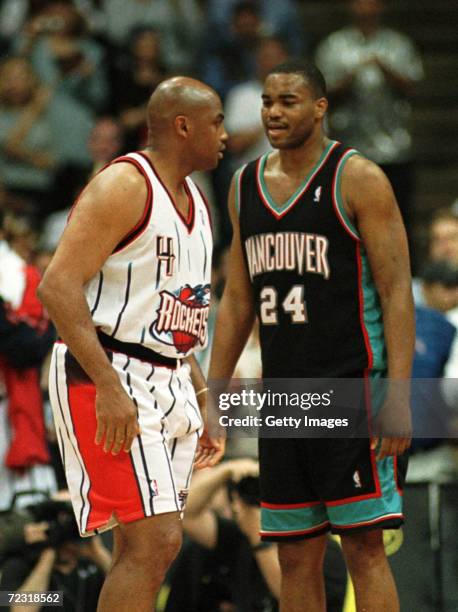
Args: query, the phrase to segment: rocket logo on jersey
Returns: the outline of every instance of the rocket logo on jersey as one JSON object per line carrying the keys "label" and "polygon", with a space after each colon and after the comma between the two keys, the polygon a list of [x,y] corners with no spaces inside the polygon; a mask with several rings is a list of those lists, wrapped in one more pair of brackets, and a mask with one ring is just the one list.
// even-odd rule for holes
{"label": "rocket logo on jersey", "polygon": [[173,293],[164,290],[159,293],[161,299],[157,313],[157,318],[151,327],[151,333],[159,339],[163,338],[165,343],[174,345],[178,353],[186,354],[198,344],[204,346],[207,339],[207,324],[209,313],[210,289],[209,284],[192,287],[188,284]]}

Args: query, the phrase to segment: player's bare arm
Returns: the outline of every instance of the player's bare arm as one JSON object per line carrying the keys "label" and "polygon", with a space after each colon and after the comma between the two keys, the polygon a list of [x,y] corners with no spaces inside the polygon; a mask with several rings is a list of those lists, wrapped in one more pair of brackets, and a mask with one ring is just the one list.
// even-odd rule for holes
{"label": "player's bare arm", "polygon": [[229,213],[232,221],[233,233],[230,255],[230,264],[228,277],[222,299],[219,306],[209,374],[209,380],[230,379],[251,331],[255,316],[255,311],[251,286],[243,254],[239,228],[239,221],[235,203],[235,182],[233,178],[229,194]]}
{"label": "player's bare arm", "polygon": [[[408,390],[414,351],[415,329],[410,267],[407,240],[399,209],[390,183],[380,168],[373,163],[355,155],[348,162],[344,170],[342,181],[342,190],[347,211],[359,231],[368,256],[372,274],[380,299],[383,316],[388,362],[388,378],[395,383],[390,385],[387,396],[379,415],[378,430],[372,443],[375,448],[378,442],[378,436],[382,437],[378,458],[401,454],[410,446],[411,424]],[[395,427],[396,436],[392,435]]]}
{"label": "player's bare arm", "polygon": [[110,167],[94,178],[82,194],[73,210],[71,217],[54,256],[39,287],[39,295],[46,307],[61,337],[95,385],[97,392],[96,408],[97,424],[96,443],[104,442],[104,450],[116,454],[122,449],[129,451],[133,440],[139,432],[135,406],[124,390],[98,339],[84,294],[84,286],[98,272],[117,245],[131,230],[142,217],[147,196],[147,188],[143,177],[129,164],[120,163]]}

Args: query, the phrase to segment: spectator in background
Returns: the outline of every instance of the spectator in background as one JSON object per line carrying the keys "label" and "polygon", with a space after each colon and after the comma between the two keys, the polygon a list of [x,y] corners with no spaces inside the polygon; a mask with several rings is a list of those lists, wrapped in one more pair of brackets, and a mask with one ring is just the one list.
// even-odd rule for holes
{"label": "spectator in background", "polygon": [[454,265],[458,266],[458,213],[453,204],[450,208],[442,208],[435,211],[432,218],[430,226],[430,258],[435,261],[446,261]]}
{"label": "spectator in background", "polygon": [[[414,437],[412,441],[412,450],[431,448],[441,443],[440,433],[444,438],[448,430],[449,411],[442,397],[438,380],[443,378],[447,362],[450,357],[452,345],[456,332],[455,326],[447,320],[445,313],[458,305],[458,269],[450,264],[441,261],[427,263],[421,275],[421,287],[425,305],[416,306],[416,341],[412,377],[416,379],[431,379],[425,384],[412,383],[412,414]],[[428,432],[436,437],[425,439]]]}
{"label": "spectator in background", "polygon": [[203,18],[197,0],[101,0],[102,14],[104,21],[104,31],[110,43],[119,49],[127,45],[133,29],[140,26],[151,27],[161,32],[162,38],[163,56],[167,64],[167,69],[174,72],[193,71],[196,53],[199,43],[201,32],[201,25]]}
{"label": "spectator in background", "polygon": [[5,187],[8,191],[31,201],[34,206],[35,219],[40,220],[55,207],[53,192],[55,172],[58,164],[69,162],[84,164],[89,159],[86,144],[92,125],[92,117],[85,109],[63,93],[54,93],[40,84],[27,59],[19,57],[9,57],[0,66],[0,172]]}
{"label": "spectator in background", "polygon": [[49,114],[50,92],[40,85],[27,60],[20,58],[9,58],[0,65],[0,174],[7,190],[32,201],[40,208],[45,208],[52,189],[54,171],[57,163],[55,142],[53,138]]}
{"label": "spectator in background", "polygon": [[72,205],[88,181],[111,161],[120,155],[124,148],[123,131],[119,121],[115,117],[105,116],[97,120],[89,136],[88,143],[88,148],[90,155],[90,162],[84,166],[67,165],[61,168],[56,178],[56,198],[63,209],[55,212],[48,216],[43,226],[37,251],[36,264],[43,272],[49,263],[67,223],[67,219]]}
{"label": "spectator in background", "polygon": [[11,248],[4,238],[1,218],[0,223],[0,511],[9,508],[15,492],[33,489],[51,492],[55,489],[55,480],[46,443],[39,369],[54,340],[54,332],[35,293],[40,278],[36,269],[26,264]]}
{"label": "spectator in background", "polygon": [[[458,266],[458,215],[453,205],[449,208],[440,208],[433,213],[428,230],[429,237],[428,258],[431,262],[446,262],[454,266]],[[413,294],[416,305],[424,305],[424,299],[420,279],[414,277],[413,284]],[[454,324],[458,325],[458,317]]]}
{"label": "spectator in background", "polygon": [[261,120],[261,115],[263,83],[266,77],[273,68],[286,60],[288,55],[286,47],[280,39],[269,37],[260,41],[256,54],[256,74],[254,78],[232,88],[227,95],[225,106],[226,125],[229,135],[228,148],[232,156],[233,167],[231,175],[242,165],[259,157],[271,149],[269,142],[265,134]]}
{"label": "spectator in background", "polygon": [[45,5],[41,11],[27,22],[14,48],[29,58],[38,78],[45,84],[71,97],[91,110],[100,112],[105,109],[108,97],[108,85],[103,64],[104,54],[100,44],[87,36],[85,20],[73,5],[60,1],[54,1]]}
{"label": "spectator in background", "polygon": [[230,24],[216,36],[209,26],[202,52],[202,58],[200,64],[200,74],[202,79],[213,87],[224,100],[229,90],[236,85],[255,77],[256,73],[256,53],[260,40],[266,33],[257,4],[248,0],[238,2],[232,7]]}
{"label": "spectator in background", "polygon": [[[295,55],[300,55],[306,50],[306,34],[301,26],[299,13],[295,3],[291,0],[257,0],[252,0],[251,4],[256,5],[260,15],[265,33],[270,36],[275,36],[288,41],[291,53]],[[219,36],[225,33],[230,28],[232,12],[240,0],[207,0],[207,12],[210,31]]]}
{"label": "spectator in background", "polygon": [[412,193],[412,172],[411,135],[409,125],[411,107],[410,103],[416,83],[423,78],[423,67],[418,53],[407,36],[382,26],[381,19],[385,6],[385,0],[350,0],[352,25],[330,35],[317,47],[316,62],[326,77],[330,99],[329,128],[332,136],[349,144],[382,167],[392,184],[404,218],[409,229],[409,211]]}
{"label": "spectator in background", "polygon": [[161,42],[161,36],[157,31],[150,27],[141,26],[132,31],[127,51],[120,55],[114,67],[113,82],[112,112],[118,114],[126,135],[126,150],[135,150],[141,147],[146,138],[146,102],[159,82],[165,78],[166,70],[162,59]]}
{"label": "spectator in background", "polygon": [[[115,116],[102,116],[96,120],[88,137],[87,146],[89,157],[85,165],[71,163],[63,165],[59,168],[56,179],[56,198],[60,211],[55,215],[67,214],[69,209],[84,186],[90,179],[108,163],[121,154],[125,150],[124,133],[121,123]],[[55,238],[57,244],[58,237]]]}

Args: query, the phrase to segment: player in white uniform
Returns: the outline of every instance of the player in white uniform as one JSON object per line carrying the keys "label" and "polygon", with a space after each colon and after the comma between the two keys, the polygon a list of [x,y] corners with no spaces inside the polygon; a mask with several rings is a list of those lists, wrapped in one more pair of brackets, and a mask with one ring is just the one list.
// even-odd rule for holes
{"label": "player in white uniform", "polygon": [[159,84],[148,105],[149,148],[116,159],[90,182],[76,203],[56,253],[38,290],[62,339],[55,345],[50,375],[50,394],[60,447],[77,520],[82,536],[114,527],[113,566],[101,591],[99,611],[151,610],[163,577],[181,544],[180,513],[183,509],[195,457],[198,467],[216,464],[224,450],[224,440],[212,439],[205,430],[199,440],[202,423],[199,407],[205,406],[205,382],[192,353],[206,346],[209,305],[212,243],[210,218],[205,199],[188,175],[195,170],[215,168],[226,143],[221,102],[214,91],[201,82],[179,76]]}

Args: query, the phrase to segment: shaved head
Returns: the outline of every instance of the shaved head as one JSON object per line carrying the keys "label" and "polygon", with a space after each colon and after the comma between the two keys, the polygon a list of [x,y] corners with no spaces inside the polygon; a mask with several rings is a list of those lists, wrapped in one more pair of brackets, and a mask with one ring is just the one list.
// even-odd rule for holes
{"label": "shaved head", "polygon": [[218,99],[216,92],[210,87],[200,81],[186,77],[173,77],[160,83],[150,98],[147,109],[147,120],[150,144],[154,143],[172,128],[176,117],[180,115],[190,116],[201,110],[203,106],[208,105]]}

